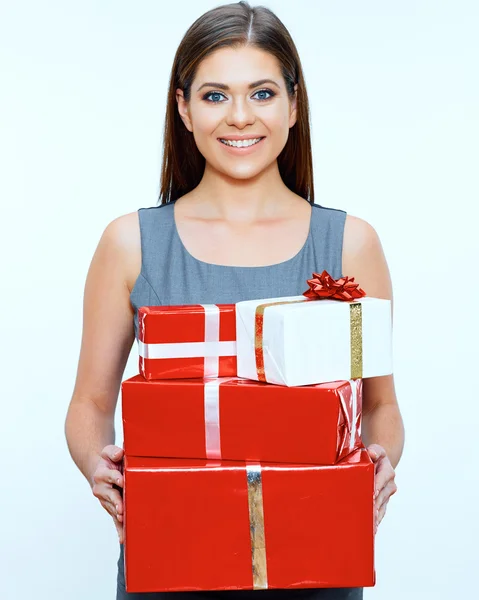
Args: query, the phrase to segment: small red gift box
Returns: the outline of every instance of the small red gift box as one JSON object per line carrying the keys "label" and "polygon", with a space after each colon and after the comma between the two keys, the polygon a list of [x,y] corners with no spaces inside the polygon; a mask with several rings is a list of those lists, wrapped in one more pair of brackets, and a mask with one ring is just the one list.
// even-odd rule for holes
{"label": "small red gift box", "polygon": [[362,380],[340,381],[300,387],[276,386],[244,379],[232,378],[146,381],[140,374],[122,382],[122,409],[125,453],[134,456],[193,458],[334,464],[361,445],[360,435],[361,417]]}
{"label": "small red gift box", "polygon": [[374,585],[374,467],[365,448],[360,448],[334,466],[267,464],[242,462],[125,457],[125,564],[127,592],[262,589],[271,588],[359,587]]}
{"label": "small red gift box", "polygon": [[202,305],[168,306],[150,306],[140,307],[138,311],[139,331],[138,335],[139,369],[144,378],[148,380],[159,379],[236,376],[236,329],[234,304],[206,304]]}

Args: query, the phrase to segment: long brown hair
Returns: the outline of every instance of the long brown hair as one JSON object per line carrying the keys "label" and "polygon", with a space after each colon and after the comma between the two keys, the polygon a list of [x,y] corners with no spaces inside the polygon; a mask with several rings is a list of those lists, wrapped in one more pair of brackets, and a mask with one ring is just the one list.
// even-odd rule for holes
{"label": "long brown hair", "polygon": [[193,135],[185,126],[177,109],[176,88],[182,89],[186,102],[191,98],[191,85],[201,61],[213,52],[222,47],[238,48],[249,45],[274,55],[280,63],[288,94],[292,100],[294,93],[294,86],[297,82],[297,121],[290,130],[286,144],[277,159],[279,171],[286,186],[292,191],[310,202],[314,203],[313,175],[308,98],[299,56],[295,45],[287,29],[276,15],[268,8],[261,6],[252,7],[245,1],[219,6],[205,13],[192,24],[184,36],[176,52],[170,77],[164,132],[163,160],[158,205],[175,200],[193,189],[199,184],[204,172],[205,160],[197,148]]}

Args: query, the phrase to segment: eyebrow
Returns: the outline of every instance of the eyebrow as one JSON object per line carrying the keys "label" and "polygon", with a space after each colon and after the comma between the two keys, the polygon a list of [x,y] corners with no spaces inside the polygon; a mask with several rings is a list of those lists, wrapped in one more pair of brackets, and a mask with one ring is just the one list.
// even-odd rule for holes
{"label": "eyebrow", "polygon": [[[198,93],[202,88],[207,87],[215,87],[227,91],[231,89],[228,85],[216,82],[208,82],[201,85],[197,90]],[[271,83],[275,85],[279,88],[279,84],[273,80],[269,79],[262,79],[251,83],[248,85],[248,89],[251,89],[263,84],[267,83]]]}

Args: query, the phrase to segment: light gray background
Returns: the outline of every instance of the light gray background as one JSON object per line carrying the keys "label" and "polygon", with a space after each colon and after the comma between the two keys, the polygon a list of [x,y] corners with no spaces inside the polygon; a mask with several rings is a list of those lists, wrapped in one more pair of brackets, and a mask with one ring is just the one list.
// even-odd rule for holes
{"label": "light gray background", "polygon": [[[81,333],[83,285],[93,252],[106,225],[117,216],[156,203],[167,83],[174,54],[186,29],[199,15],[220,3],[209,1],[3,1],[0,5],[0,176],[1,326],[1,394],[0,595],[3,600],[106,600],[114,597],[118,543],[114,525],[69,457],[62,429],[75,378]],[[267,2],[289,28],[302,58],[311,105],[317,203],[344,209],[371,222],[380,235],[391,270],[395,295],[395,369],[398,396],[406,427],[406,448],[397,472],[398,490],[377,535],[377,586],[366,591],[365,598],[395,600],[471,598],[476,594],[478,521],[477,426],[479,419],[476,379],[478,360],[477,277],[478,235],[478,37],[479,11],[476,1],[271,1]],[[137,373],[137,349],[133,349],[124,378]],[[118,442],[121,446],[121,414],[117,412]]]}

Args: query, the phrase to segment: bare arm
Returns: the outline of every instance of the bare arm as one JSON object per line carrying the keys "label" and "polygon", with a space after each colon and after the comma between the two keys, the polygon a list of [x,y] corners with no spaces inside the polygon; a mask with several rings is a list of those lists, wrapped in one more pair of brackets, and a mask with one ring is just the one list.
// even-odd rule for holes
{"label": "bare arm", "polygon": [[[393,374],[387,376],[367,378],[363,382],[363,404],[362,439],[376,465],[376,504],[378,525],[384,515],[389,498],[397,489],[394,479],[395,474],[394,470],[399,462],[403,450],[405,433],[396,395]],[[343,274],[353,277],[366,292],[368,296],[391,300],[391,310],[393,302],[392,285],[389,270],[379,237],[373,227],[363,220],[348,215],[345,226],[343,246]]]}
{"label": "bare arm", "polygon": [[383,377],[364,379],[363,388],[365,405],[363,412],[362,437],[365,445],[378,444],[385,449],[393,468],[397,467],[402,454],[405,436],[403,422],[398,405],[394,388],[393,375]]}
{"label": "bare arm", "polygon": [[94,486],[93,475],[104,447],[115,442],[114,416],[122,377],[134,339],[133,312],[129,298],[130,293],[127,274],[131,269],[136,240],[132,232],[138,217],[135,212],[115,220],[108,225],[103,234],[92,259],[85,285],[83,312],[83,332],[76,380],[65,423],[65,432],[69,450],[74,461],[90,484]]}

